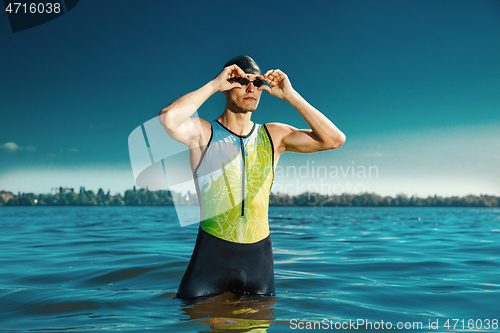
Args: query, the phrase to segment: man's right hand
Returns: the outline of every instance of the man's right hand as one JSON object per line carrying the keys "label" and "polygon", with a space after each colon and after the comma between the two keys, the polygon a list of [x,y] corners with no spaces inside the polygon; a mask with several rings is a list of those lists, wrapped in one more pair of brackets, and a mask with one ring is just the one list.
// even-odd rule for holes
{"label": "man's right hand", "polygon": [[[213,94],[218,91],[225,91],[242,86],[236,82],[229,82],[226,80],[237,77],[242,77],[246,78],[245,72],[236,65],[231,65],[223,69],[218,76],[197,90],[183,96],[178,99],[169,105],[160,112],[160,122],[170,136],[176,141],[184,144],[192,149],[206,146],[210,137],[211,131],[211,127],[210,123],[203,119],[192,116],[201,105]],[[191,165],[198,165],[196,163]]]}
{"label": "man's right hand", "polygon": [[228,82],[228,80],[232,78],[241,77],[246,78],[245,72],[236,65],[234,64],[224,68],[215,79],[214,78],[211,82],[213,86],[216,91],[226,91],[238,87],[242,86],[237,82]]}

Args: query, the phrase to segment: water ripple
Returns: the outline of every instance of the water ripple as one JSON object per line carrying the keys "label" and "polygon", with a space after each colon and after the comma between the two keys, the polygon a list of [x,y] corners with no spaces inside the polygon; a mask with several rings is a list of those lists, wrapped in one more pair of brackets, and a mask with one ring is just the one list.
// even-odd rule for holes
{"label": "water ripple", "polygon": [[244,327],[247,332],[253,329],[274,332],[286,331],[291,318],[344,320],[360,318],[375,321],[427,321],[445,318],[494,318],[500,290],[498,282],[500,244],[498,238],[500,209],[426,208],[334,208],[270,207],[270,220],[274,253],[277,297],[254,299],[229,294],[190,303],[175,298],[175,292],[185,270],[194,246],[197,226],[179,228],[173,207],[0,207],[1,240],[0,245],[0,300],[1,332],[118,330],[125,331],[222,331]]}

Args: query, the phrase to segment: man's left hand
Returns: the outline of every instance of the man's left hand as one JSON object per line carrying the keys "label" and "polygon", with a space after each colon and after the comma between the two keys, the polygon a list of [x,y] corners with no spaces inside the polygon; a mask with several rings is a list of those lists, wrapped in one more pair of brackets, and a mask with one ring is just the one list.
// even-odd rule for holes
{"label": "man's left hand", "polygon": [[268,92],[273,96],[286,100],[286,98],[290,96],[295,92],[286,74],[281,71],[282,70],[276,69],[278,70],[270,70],[263,75],[259,75],[261,76],[257,77],[263,80],[269,84],[269,86],[263,85],[260,89]]}

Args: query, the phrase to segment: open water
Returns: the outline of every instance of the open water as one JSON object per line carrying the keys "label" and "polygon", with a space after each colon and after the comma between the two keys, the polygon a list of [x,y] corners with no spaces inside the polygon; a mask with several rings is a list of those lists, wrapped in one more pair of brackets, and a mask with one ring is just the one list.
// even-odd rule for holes
{"label": "open water", "polygon": [[180,228],[173,207],[0,207],[0,332],[79,332],[102,331],[141,332],[259,332],[322,331],[327,328],[339,331],[355,330],[367,332],[401,328],[406,332],[439,332],[463,331],[499,332],[500,314],[500,208],[336,208],[270,207],[270,220],[275,260],[277,297],[255,297],[226,294],[191,302],[181,301],[174,296],[193,249],[197,231],[196,225]]}

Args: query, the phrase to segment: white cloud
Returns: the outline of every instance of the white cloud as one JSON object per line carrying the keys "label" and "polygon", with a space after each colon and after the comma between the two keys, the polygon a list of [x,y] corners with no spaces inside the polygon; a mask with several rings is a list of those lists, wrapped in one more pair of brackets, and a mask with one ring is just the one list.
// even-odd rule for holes
{"label": "white cloud", "polygon": [[14,152],[18,150],[19,150],[20,147],[16,144],[13,142],[8,142],[0,146],[1,149],[6,151],[9,152]]}
{"label": "white cloud", "polygon": [[0,146],[0,150],[2,150],[10,153],[18,151],[25,151],[32,152],[36,150],[36,147],[32,146],[21,147],[16,144],[17,143],[12,142],[8,142],[1,145]]}

